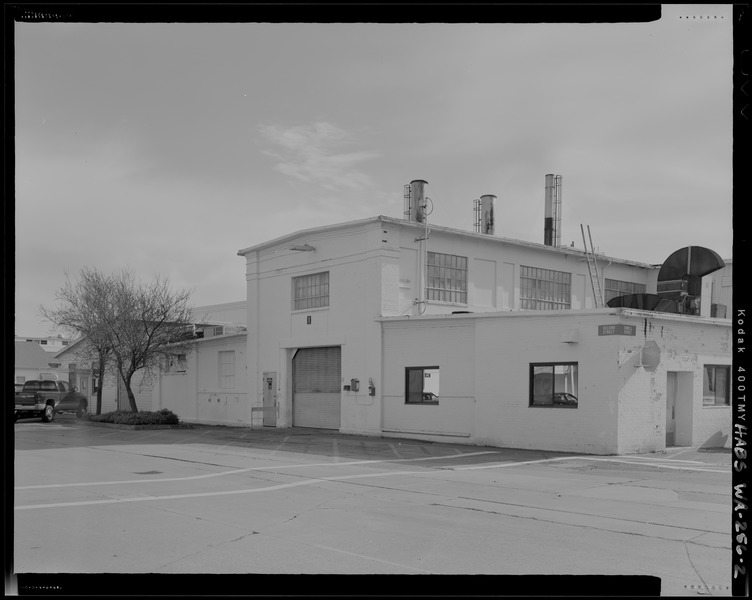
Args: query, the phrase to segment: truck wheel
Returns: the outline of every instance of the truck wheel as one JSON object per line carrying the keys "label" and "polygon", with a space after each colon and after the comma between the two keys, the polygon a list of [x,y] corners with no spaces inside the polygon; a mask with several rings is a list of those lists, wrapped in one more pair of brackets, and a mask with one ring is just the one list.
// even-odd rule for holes
{"label": "truck wheel", "polygon": [[55,415],[55,410],[54,405],[50,403],[46,405],[42,417],[42,421],[46,423],[53,422]]}
{"label": "truck wheel", "polygon": [[81,402],[78,407],[77,411],[76,412],[76,417],[79,418],[83,418],[87,413],[87,406],[85,402]]}

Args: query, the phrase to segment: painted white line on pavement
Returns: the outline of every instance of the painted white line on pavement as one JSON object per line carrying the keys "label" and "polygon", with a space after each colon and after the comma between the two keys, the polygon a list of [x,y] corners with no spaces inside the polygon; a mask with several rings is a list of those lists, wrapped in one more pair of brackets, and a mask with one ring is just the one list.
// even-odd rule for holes
{"label": "painted white line on pavement", "polygon": [[701,461],[694,460],[676,459],[667,456],[663,457],[643,456],[633,455],[622,456],[623,459],[629,459],[649,461],[666,461],[682,463],[705,464]]}
{"label": "painted white line on pavement", "polygon": [[[49,508],[57,508],[121,503],[199,498],[247,494],[259,492],[266,492],[326,482],[378,477],[425,474],[427,471],[388,471],[384,472],[305,479],[295,482],[280,484],[259,488],[157,496],[143,496],[126,498],[45,504],[18,506],[14,510],[27,510]],[[491,465],[479,465],[453,468],[452,470],[466,470],[488,468],[496,468],[572,460],[582,460],[636,463],[615,459],[588,457],[558,457],[556,458]],[[661,464],[653,464],[659,468],[672,468],[696,471],[705,471],[721,473],[726,471],[721,471],[684,466],[680,467],[674,467]],[[427,457],[420,459],[402,459],[406,461],[428,460],[493,453],[495,452],[481,452],[461,455],[438,457]],[[350,463],[324,463],[316,466],[322,466],[362,464],[370,464],[397,461],[357,461]],[[274,468],[276,467],[258,467],[222,473],[227,474],[248,471]],[[313,466],[315,465],[287,465],[290,467]],[[166,480],[155,480],[159,482]],[[211,474],[216,476],[221,474]]]}
{"label": "painted white line on pavement", "polygon": [[281,469],[330,466],[344,466],[376,464],[387,462],[403,462],[461,458],[496,453],[493,451],[479,452],[445,456],[424,457],[409,459],[373,460],[327,463],[307,463],[284,465],[274,465],[258,467],[252,467],[192,476],[169,478],[160,478],[95,482],[52,484],[24,486],[18,486],[13,489],[17,490],[42,489],[56,488],[111,485],[143,483],[160,483],[164,482],[197,480],[230,475],[235,475],[248,472],[275,469]]}
{"label": "painted white line on pavement", "polygon": [[199,498],[247,494],[259,492],[266,492],[333,481],[334,482],[345,480],[400,475],[410,475],[425,474],[425,471],[396,471],[394,472],[385,472],[307,479],[294,482],[258,488],[172,495],[152,496],[145,496],[99,500],[16,506],[14,510],[28,510],[48,508],[57,508],[137,502]]}
{"label": "painted white line on pavement", "polygon": [[422,573],[433,574],[433,572],[389,561],[361,554],[321,545],[315,544],[312,546],[339,553],[365,559],[371,561],[373,561],[414,571]]}
{"label": "painted white line on pavement", "polygon": [[[580,456],[573,456],[571,457],[560,457],[528,461],[500,463],[495,464],[481,465],[450,467],[451,470],[475,470],[484,469],[501,468],[553,462],[573,460],[594,461],[612,462],[623,463],[642,466],[649,466],[659,468],[720,473],[730,473],[730,467],[727,469],[716,469],[702,468],[686,465],[677,466],[660,463],[645,462],[643,463],[626,460],[611,458]],[[679,462],[687,462],[685,461],[676,461]]]}

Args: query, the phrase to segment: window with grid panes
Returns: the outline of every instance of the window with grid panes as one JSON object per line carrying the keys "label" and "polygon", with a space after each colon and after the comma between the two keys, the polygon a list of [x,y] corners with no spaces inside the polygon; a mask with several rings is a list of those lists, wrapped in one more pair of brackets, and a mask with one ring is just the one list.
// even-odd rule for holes
{"label": "window with grid panes", "polygon": [[611,279],[605,278],[604,301],[607,302],[616,297],[624,295],[646,293],[646,285],[637,283],[630,282]]}
{"label": "window with grid panes", "polygon": [[302,276],[293,278],[293,310],[302,310],[329,306],[329,271],[315,274]]}
{"label": "window with grid panes", "polygon": [[467,269],[468,261],[467,257],[431,252],[427,252],[427,275],[426,296],[427,300],[467,304]]}
{"label": "window with grid panes", "polygon": [[542,310],[563,309],[571,309],[571,273],[525,266],[520,266],[520,305],[522,309]]}

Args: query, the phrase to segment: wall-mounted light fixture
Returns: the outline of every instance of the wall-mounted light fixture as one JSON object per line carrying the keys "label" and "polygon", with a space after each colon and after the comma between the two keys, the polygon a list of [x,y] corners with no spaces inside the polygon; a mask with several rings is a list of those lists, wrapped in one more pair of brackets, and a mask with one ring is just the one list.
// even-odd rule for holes
{"label": "wall-mounted light fixture", "polygon": [[307,243],[303,244],[295,245],[289,248],[290,250],[295,251],[302,251],[306,252],[315,251],[316,249],[308,244]]}

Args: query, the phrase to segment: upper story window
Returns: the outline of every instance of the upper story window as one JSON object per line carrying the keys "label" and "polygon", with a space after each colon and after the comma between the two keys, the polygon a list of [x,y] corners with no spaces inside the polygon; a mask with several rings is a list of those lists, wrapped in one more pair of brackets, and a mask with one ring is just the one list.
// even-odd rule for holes
{"label": "upper story window", "polygon": [[604,301],[607,302],[616,297],[624,295],[637,294],[642,294],[646,293],[646,285],[642,284],[606,278],[605,280]]}
{"label": "upper story window", "polygon": [[293,278],[293,310],[301,310],[329,306],[329,271],[315,274],[302,276]]}
{"label": "upper story window", "polygon": [[431,252],[427,252],[427,285],[426,294],[427,300],[434,300],[467,304],[467,271],[468,261],[467,257]]}
{"label": "upper story window", "polygon": [[571,273],[531,267],[521,265],[520,280],[520,301],[522,309],[546,310],[557,309],[571,309]]}

